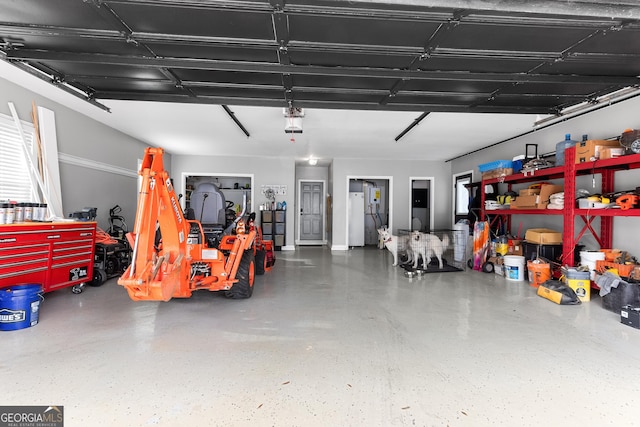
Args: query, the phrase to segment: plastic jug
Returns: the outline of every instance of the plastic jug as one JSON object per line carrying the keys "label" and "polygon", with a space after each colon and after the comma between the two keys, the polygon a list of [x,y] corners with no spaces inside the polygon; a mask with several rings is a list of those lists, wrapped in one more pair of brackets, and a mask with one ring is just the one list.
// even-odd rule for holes
{"label": "plastic jug", "polygon": [[566,149],[573,146],[577,144],[577,141],[571,139],[571,134],[565,134],[565,140],[560,142],[556,144],[556,160],[555,164],[558,166],[564,165],[564,154]]}
{"label": "plastic jug", "polygon": [[505,256],[508,252],[508,240],[507,236],[499,236],[496,240],[496,251],[497,255]]}

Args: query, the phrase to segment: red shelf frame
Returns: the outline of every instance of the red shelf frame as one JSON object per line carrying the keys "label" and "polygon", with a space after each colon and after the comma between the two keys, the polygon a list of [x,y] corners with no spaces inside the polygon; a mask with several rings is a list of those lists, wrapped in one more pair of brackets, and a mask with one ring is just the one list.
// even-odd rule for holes
{"label": "red shelf frame", "polygon": [[[511,230],[511,216],[516,215],[563,215],[563,254],[572,254],[577,243],[582,237],[586,231],[591,231],[602,248],[612,248],[613,217],[640,217],[640,209],[634,209],[624,210],[616,208],[604,209],[579,209],[575,207],[575,203],[570,203],[562,210],[527,209],[499,210],[484,210],[484,205],[486,197],[484,190],[485,185],[492,184],[506,184],[510,192],[513,184],[517,184],[545,180],[564,179],[564,198],[568,201],[576,199],[576,191],[575,180],[577,176],[593,174],[598,174],[602,176],[601,193],[610,193],[615,191],[615,173],[619,171],[631,170],[640,168],[640,154],[629,155],[615,158],[575,164],[575,147],[566,148],[564,166],[542,169],[529,174],[518,173],[504,177],[487,179],[482,181],[481,190],[481,221],[488,217],[492,226],[500,217]],[[581,218],[584,224],[576,237],[575,217]],[[592,224],[596,218],[600,218],[600,231],[596,231]],[[572,266],[574,262],[573,257],[565,257],[565,264]]]}

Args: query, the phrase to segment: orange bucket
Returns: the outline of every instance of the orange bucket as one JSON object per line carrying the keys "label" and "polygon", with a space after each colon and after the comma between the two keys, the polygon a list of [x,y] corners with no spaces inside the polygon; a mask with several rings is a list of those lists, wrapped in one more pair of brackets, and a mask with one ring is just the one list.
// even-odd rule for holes
{"label": "orange bucket", "polygon": [[540,286],[543,283],[551,278],[551,271],[549,263],[543,263],[531,261],[527,261],[527,267],[529,275],[529,279],[530,285],[536,288]]}
{"label": "orange bucket", "polygon": [[600,252],[604,252],[605,254],[605,261],[613,262],[621,256],[622,254],[621,250],[615,249],[600,249]]}

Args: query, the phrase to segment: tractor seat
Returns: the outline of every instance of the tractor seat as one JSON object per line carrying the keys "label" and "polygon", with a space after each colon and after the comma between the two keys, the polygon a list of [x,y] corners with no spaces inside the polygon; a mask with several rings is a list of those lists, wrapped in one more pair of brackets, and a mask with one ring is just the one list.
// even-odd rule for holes
{"label": "tractor seat", "polygon": [[224,229],[226,222],[225,211],[226,203],[224,195],[214,183],[208,182],[202,182],[197,184],[190,197],[190,206],[193,210],[194,219],[198,220],[203,226],[213,226],[218,225]]}

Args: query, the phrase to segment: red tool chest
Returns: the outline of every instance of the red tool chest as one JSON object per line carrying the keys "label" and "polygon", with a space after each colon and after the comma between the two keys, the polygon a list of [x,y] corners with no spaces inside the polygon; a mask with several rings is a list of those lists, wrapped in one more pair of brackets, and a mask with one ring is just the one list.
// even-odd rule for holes
{"label": "red tool chest", "polygon": [[93,276],[94,253],[96,222],[56,222],[44,223],[26,222],[22,223],[0,225],[0,288],[21,284],[33,283],[42,285],[45,292],[73,286],[72,290],[76,293],[81,292],[84,284],[91,281]]}

